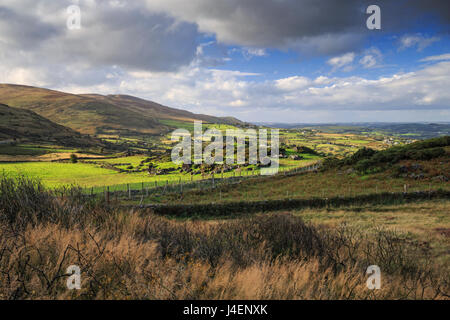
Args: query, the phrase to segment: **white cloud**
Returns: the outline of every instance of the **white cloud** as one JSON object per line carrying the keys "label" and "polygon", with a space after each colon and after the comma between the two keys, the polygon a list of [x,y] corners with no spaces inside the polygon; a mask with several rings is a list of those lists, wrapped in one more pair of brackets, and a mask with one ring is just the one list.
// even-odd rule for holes
{"label": "white cloud", "polygon": [[[350,114],[354,112],[392,112],[396,110],[410,111],[415,110],[417,115],[423,110],[439,112],[447,110],[450,102],[450,76],[450,62],[444,61],[423,68],[414,72],[397,74],[373,80],[355,76],[330,78],[323,76],[312,79],[301,76],[295,76],[273,80],[257,81],[255,74],[229,70],[209,70],[192,66],[185,68],[178,73],[152,74],[147,75],[131,73],[126,76],[124,80],[117,84],[113,82],[108,86],[89,88],[89,91],[97,91],[105,93],[122,93],[135,95],[175,107],[186,108],[195,112],[222,115],[234,115],[250,121],[272,120],[293,121],[298,115],[307,113],[316,114]],[[63,88],[80,93],[88,90],[81,87],[74,88]]]}
{"label": "white cloud", "polygon": [[299,76],[295,76],[287,78],[281,79],[275,81],[275,87],[281,90],[286,91],[290,91],[295,90],[302,89],[308,86],[311,82],[311,80],[305,77]]}
{"label": "white cloud", "polygon": [[345,71],[350,71],[350,66],[348,65],[352,64],[355,58],[355,53],[351,52],[350,52],[343,55],[335,57],[332,58],[327,61],[328,64],[333,67],[333,72],[339,69],[343,69]]}
{"label": "white cloud", "polygon": [[380,50],[376,48],[373,47],[365,51],[364,55],[363,56],[359,61],[359,62],[363,67],[367,69],[372,68],[378,66],[382,58],[382,54]]}
{"label": "white cloud", "polygon": [[[450,61],[442,61],[435,64],[426,66],[414,72],[395,74],[373,80],[355,76],[343,77],[333,77],[319,76],[315,78],[296,76],[262,81],[257,73],[245,73],[233,70],[211,70],[199,67],[193,63],[177,72],[123,72],[118,68],[110,71],[111,77],[99,84],[78,85],[62,83],[54,89],[77,93],[96,92],[106,94],[128,94],[152,100],[173,107],[187,109],[194,112],[226,116],[233,115],[248,121],[286,121],[290,122],[319,121],[333,121],[333,115],[345,122],[360,119],[367,121],[367,115],[372,115],[379,120],[403,120],[401,114],[416,115],[424,115],[423,121],[438,113],[443,120],[450,103]],[[23,77],[27,84],[38,84],[49,76],[44,71],[37,73],[31,73],[21,70],[5,73],[0,69],[0,82],[11,82],[9,77]],[[398,114],[397,118],[382,118],[387,115]],[[34,79],[25,78],[30,74],[35,75]]]}
{"label": "white cloud", "polygon": [[440,38],[435,36],[433,37],[427,37],[420,34],[417,34],[413,35],[406,35],[401,38],[400,39],[400,45],[399,50],[402,50],[415,47],[417,51],[421,51],[435,42],[441,41],[440,40]]}
{"label": "white cloud", "polygon": [[425,62],[440,61],[450,60],[450,53],[446,54],[431,56],[427,57],[420,60],[421,62]]}
{"label": "white cloud", "polygon": [[[125,93],[145,98],[171,106],[209,114],[242,116],[244,120],[261,120],[274,119],[298,121],[313,114],[331,118],[333,114],[350,114],[372,110],[438,110],[449,109],[450,63],[447,55],[428,57],[423,62],[434,61],[439,63],[424,66],[418,71],[404,74],[400,73],[374,80],[357,77],[329,77],[315,73],[313,78],[299,74],[279,79],[263,81],[258,73],[219,69],[228,59],[228,48],[224,44],[240,45],[239,50],[248,57],[265,56],[270,48],[286,49],[306,53],[336,56],[327,61],[333,70],[348,71],[357,65],[367,68],[379,67],[383,55],[374,48],[357,55],[367,34],[360,31],[361,24],[354,14],[361,14],[359,1],[340,2],[324,0],[317,6],[306,6],[310,0],[250,0],[246,1],[170,0],[129,1],[125,0],[78,0],[82,10],[82,31],[67,31],[65,6],[72,3],[37,0],[2,0],[0,7],[0,82],[18,83],[41,86],[74,92]],[[402,37],[400,47],[422,50],[439,39],[415,34]],[[212,42],[198,43],[203,36],[204,31]]]}

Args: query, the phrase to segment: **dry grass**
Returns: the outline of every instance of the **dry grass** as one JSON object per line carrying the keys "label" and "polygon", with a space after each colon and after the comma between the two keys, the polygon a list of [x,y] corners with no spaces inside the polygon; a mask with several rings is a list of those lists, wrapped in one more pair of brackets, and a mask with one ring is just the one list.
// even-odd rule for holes
{"label": "dry grass", "polygon": [[[72,198],[58,199],[25,180],[14,183],[8,179],[2,179],[0,185],[0,298],[5,299],[445,299],[449,298],[449,267],[433,260],[429,249],[396,233],[382,230],[364,230],[342,226],[334,229],[304,223],[302,219],[288,214],[264,215],[225,221],[175,221],[155,216],[148,212],[135,212],[105,207],[100,203],[88,203],[74,190]],[[374,291],[367,290],[365,270],[371,264],[378,264],[382,271],[382,289]],[[66,268],[70,265],[79,265],[82,273],[82,290],[69,291],[66,287]],[[26,197],[33,198],[33,208],[23,202]]]}
{"label": "dry grass", "polygon": [[[252,250],[239,258],[229,256],[229,251],[219,257],[216,263],[210,263],[207,258],[195,252],[196,247],[191,251],[184,252],[176,241],[169,241],[172,252],[163,254],[161,244],[163,235],[158,239],[148,239],[144,235],[150,223],[159,227],[166,223],[182,232],[186,230],[198,236],[197,232],[206,232],[210,227],[204,223],[174,223],[153,217],[143,218],[131,213],[113,217],[101,228],[91,226],[83,228],[74,227],[67,229],[57,224],[45,224],[27,228],[21,232],[13,233],[3,224],[0,240],[2,251],[0,262],[1,273],[0,297],[4,299],[355,299],[446,298],[445,273],[432,275],[431,269],[427,267],[410,276],[393,271],[383,274],[381,290],[371,291],[366,288],[365,264],[351,264],[349,256],[343,259],[345,265],[337,271],[333,263],[324,263],[324,258],[312,255],[294,258],[288,255],[281,255],[275,258],[267,254],[268,248],[261,242],[261,247]],[[65,268],[73,263],[82,268],[82,289],[78,291],[67,290],[65,286],[66,279]],[[240,258],[250,259],[240,266]]]}

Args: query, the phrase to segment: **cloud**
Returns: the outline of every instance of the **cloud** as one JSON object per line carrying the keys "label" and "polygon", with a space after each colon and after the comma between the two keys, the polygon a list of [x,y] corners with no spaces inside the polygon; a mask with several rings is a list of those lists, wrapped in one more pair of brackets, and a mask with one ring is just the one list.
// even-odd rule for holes
{"label": "cloud", "polygon": [[420,60],[421,62],[425,62],[438,61],[450,60],[450,52],[449,54],[445,54],[432,56],[427,57]]}
{"label": "cloud", "polygon": [[4,56],[9,63],[22,65],[25,61],[30,64],[79,64],[97,68],[115,65],[131,69],[142,69],[156,71],[173,71],[184,65],[188,65],[196,56],[198,30],[195,24],[179,21],[165,14],[157,14],[146,9],[143,1],[109,1],[79,0],[81,11],[81,30],[68,30],[66,21],[69,17],[66,8],[73,3],[69,1],[53,3],[46,1],[37,1],[10,1],[0,4],[0,52],[11,52],[10,56]]}
{"label": "cloud", "polygon": [[295,90],[302,89],[310,85],[311,81],[311,80],[306,77],[296,76],[295,76],[287,78],[281,79],[275,81],[275,87],[281,90],[286,91],[290,91]]}
{"label": "cloud", "polygon": [[376,67],[380,62],[382,58],[382,54],[380,50],[376,48],[373,47],[367,50],[366,50],[363,56],[359,61],[359,62],[364,68],[368,69]]}
{"label": "cloud", "polygon": [[[234,46],[248,58],[267,55],[272,48],[297,52],[307,56],[325,56],[331,69],[346,71],[358,65],[364,68],[373,68],[379,66],[383,57],[375,48],[364,51],[368,35],[374,34],[365,27],[365,9],[371,1],[350,0],[346,1],[322,0],[216,0],[141,0],[79,0],[82,16],[82,30],[68,30],[66,26],[67,6],[72,5],[73,1],[17,0],[2,0],[0,8],[0,81],[42,86],[74,92],[125,93],[142,97],[176,107],[203,113],[242,116],[244,120],[269,118],[290,120],[296,114],[308,117],[308,113],[330,117],[338,111],[347,114],[380,110],[448,110],[450,63],[445,55],[424,58],[422,62],[436,61],[433,65],[422,65],[422,69],[408,73],[398,72],[376,80],[353,76],[333,77],[319,69],[312,77],[289,70],[289,76],[273,79],[274,75],[263,77],[257,73],[234,70],[218,70],[230,59],[228,45]],[[444,28],[449,25],[449,2],[428,0],[429,10],[417,0],[408,1],[408,7],[381,0],[382,13],[382,28],[390,31],[407,30],[422,12],[441,19]],[[400,46],[422,50],[436,41],[437,37],[425,36],[421,34],[408,34],[400,40]]]}
{"label": "cloud", "polygon": [[[217,1],[203,0],[147,0],[147,7],[158,12],[164,12],[177,18],[182,21],[189,21],[198,25],[201,32],[215,35],[218,41],[227,44],[248,47],[286,49],[293,49],[307,55],[336,55],[351,51],[358,51],[364,44],[364,39],[373,34],[366,27],[365,22],[368,17],[364,10],[373,2],[368,0],[348,0],[344,1],[326,0],[248,0],[244,1],[236,0]],[[383,27],[392,32],[410,30],[415,24],[417,19],[425,15],[435,17],[448,25],[450,18],[448,13],[450,6],[447,1],[429,0],[425,6],[421,0],[409,0],[406,5],[399,5],[397,1],[385,0],[380,0],[376,2],[382,9]]]}
{"label": "cloud", "polygon": [[402,50],[415,47],[418,51],[422,51],[427,47],[431,45],[435,42],[441,41],[440,40],[440,38],[435,36],[433,37],[427,37],[420,34],[415,34],[417,35],[406,35],[404,36],[400,39],[400,43],[399,50]]}
{"label": "cloud", "polygon": [[344,71],[350,71],[351,66],[348,65],[352,64],[355,58],[355,53],[351,52],[345,54],[340,56],[334,57],[328,60],[327,63],[333,67],[333,72],[339,69],[344,69]]}
{"label": "cloud", "polygon": [[[352,76],[331,78],[324,76],[313,78],[297,76],[261,81],[257,74],[228,70],[209,70],[192,66],[183,68],[179,73],[156,74],[151,73],[137,77],[134,73],[121,77],[121,82],[115,83],[112,79],[110,86],[95,88],[95,91],[106,93],[124,93],[142,97],[175,107],[188,109],[195,112],[237,116],[249,121],[258,121],[272,119],[291,121],[299,114],[311,113],[346,114],[353,112],[388,112],[403,110],[413,111],[448,110],[450,79],[450,61],[443,61],[409,73],[398,73],[376,79]],[[81,93],[87,90],[82,87],[68,87],[63,89]]]}

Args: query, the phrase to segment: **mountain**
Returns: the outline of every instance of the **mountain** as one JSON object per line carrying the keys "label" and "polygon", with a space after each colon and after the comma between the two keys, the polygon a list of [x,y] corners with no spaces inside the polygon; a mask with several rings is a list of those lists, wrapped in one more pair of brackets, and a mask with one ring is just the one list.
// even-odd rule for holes
{"label": "mountain", "polygon": [[81,147],[91,147],[101,145],[101,142],[88,136],[83,135],[69,128],[64,127],[36,114],[35,112],[28,110],[13,108],[0,103],[0,140],[4,141],[13,140],[40,142],[50,143],[64,146]]}
{"label": "mountain", "polygon": [[125,95],[110,95],[86,94],[78,95],[40,88],[20,85],[0,84],[0,103],[19,108],[28,109],[56,123],[85,134],[95,134],[108,130],[112,130],[153,134],[158,134],[170,131],[172,127],[160,120],[192,121],[201,120],[205,122],[229,124],[244,124],[235,118],[223,118],[203,115],[164,106],[157,103]]}

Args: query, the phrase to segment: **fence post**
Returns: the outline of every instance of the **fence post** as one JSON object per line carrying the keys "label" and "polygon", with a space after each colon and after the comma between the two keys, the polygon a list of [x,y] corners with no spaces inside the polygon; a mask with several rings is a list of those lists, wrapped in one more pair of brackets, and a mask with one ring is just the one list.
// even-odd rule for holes
{"label": "fence post", "polygon": [[127,184],[128,197],[130,201],[131,199],[131,191],[130,186],[131,185]]}
{"label": "fence post", "polygon": [[109,206],[110,201],[109,192],[109,186],[107,186],[105,193],[106,202]]}

